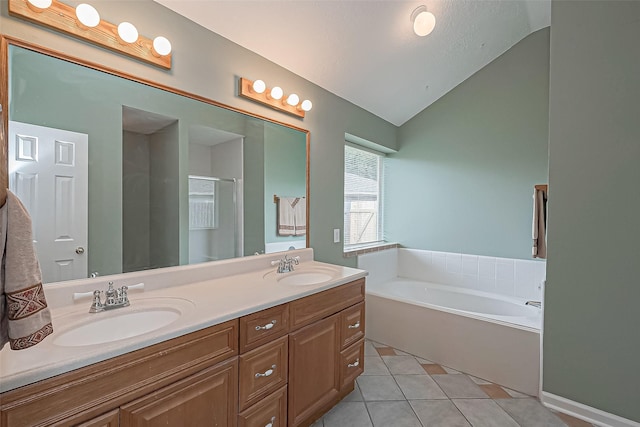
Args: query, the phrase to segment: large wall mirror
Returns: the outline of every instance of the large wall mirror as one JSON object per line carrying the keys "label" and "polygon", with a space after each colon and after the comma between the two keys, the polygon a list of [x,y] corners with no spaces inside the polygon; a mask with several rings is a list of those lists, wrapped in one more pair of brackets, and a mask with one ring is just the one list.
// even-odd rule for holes
{"label": "large wall mirror", "polygon": [[178,91],[126,76],[15,40],[4,39],[8,68],[8,131],[6,136],[8,153],[9,187],[25,204],[33,219],[35,243],[45,283],[71,279],[202,262],[308,246],[308,178],[309,132]]}

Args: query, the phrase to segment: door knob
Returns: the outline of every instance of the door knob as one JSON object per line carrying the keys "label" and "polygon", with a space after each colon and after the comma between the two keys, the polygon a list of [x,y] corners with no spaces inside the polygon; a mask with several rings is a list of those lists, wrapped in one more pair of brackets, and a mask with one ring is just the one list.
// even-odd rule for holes
{"label": "door knob", "polygon": [[82,247],[77,247],[75,250],[76,254],[79,254],[80,255],[84,253],[85,251],[86,250]]}

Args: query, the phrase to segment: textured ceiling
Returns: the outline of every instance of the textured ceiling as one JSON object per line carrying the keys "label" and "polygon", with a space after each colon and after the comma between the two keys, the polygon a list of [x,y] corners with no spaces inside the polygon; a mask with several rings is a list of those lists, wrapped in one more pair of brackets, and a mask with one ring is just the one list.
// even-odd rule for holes
{"label": "textured ceiling", "polygon": [[[427,0],[423,1],[359,0],[260,0],[256,1],[186,0],[155,0],[185,17],[266,58],[345,99],[396,125],[401,125],[531,33],[550,25],[550,0]],[[414,36],[410,19],[411,12],[423,3],[436,17],[436,27],[428,37]]]}

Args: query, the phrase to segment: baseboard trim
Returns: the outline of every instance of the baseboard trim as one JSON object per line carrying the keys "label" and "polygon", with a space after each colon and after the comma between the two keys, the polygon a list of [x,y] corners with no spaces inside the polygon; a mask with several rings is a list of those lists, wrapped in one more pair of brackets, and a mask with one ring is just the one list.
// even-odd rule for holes
{"label": "baseboard trim", "polygon": [[541,402],[547,407],[567,414],[599,426],[608,427],[640,427],[640,423],[582,404],[548,392],[543,391],[541,395]]}

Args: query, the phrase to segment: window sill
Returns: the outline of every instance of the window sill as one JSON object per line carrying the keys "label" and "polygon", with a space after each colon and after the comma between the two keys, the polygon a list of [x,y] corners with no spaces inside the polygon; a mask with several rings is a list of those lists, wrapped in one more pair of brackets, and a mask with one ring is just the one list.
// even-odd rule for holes
{"label": "window sill", "polygon": [[377,252],[388,249],[397,248],[401,245],[397,243],[381,242],[377,242],[371,244],[359,246],[352,247],[344,250],[343,255],[346,258],[361,255],[367,253]]}

